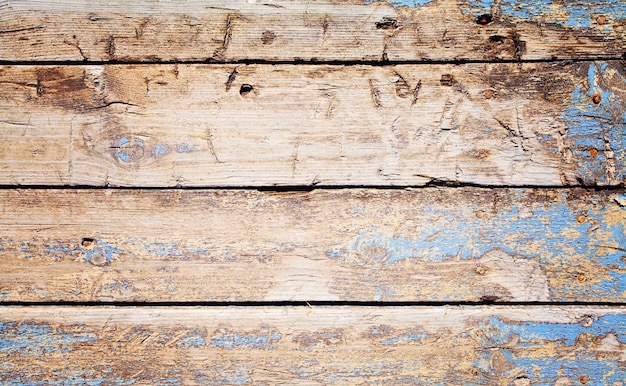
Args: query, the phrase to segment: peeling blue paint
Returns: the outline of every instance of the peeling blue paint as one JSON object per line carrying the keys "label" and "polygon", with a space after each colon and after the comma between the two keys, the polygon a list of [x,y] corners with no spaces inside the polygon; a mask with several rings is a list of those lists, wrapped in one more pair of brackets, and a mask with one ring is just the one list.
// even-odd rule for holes
{"label": "peeling blue paint", "polygon": [[[392,5],[398,7],[403,7],[405,6],[414,8],[418,8],[434,1],[436,0],[387,0],[384,2],[387,2]],[[382,0],[365,0],[365,4],[379,3]]]}
{"label": "peeling blue paint", "polygon": [[127,153],[122,147],[130,142],[128,138],[124,136],[115,142],[115,146],[117,149],[115,156],[119,158],[121,161],[126,162],[130,162],[131,159],[130,154]]}
{"label": "peeling blue paint", "polygon": [[264,329],[250,333],[243,333],[231,331],[227,329],[219,331],[216,335],[216,337],[211,340],[210,345],[214,347],[218,347],[226,349],[244,348],[265,349],[273,350],[277,348],[272,344],[279,341],[283,336],[277,331],[272,331],[268,328],[264,328]]}
{"label": "peeling blue paint", "polygon": [[184,348],[195,347],[197,348],[206,346],[206,340],[207,333],[204,329],[194,328],[188,332],[185,336],[180,339],[176,345],[179,348]]}
{"label": "peeling blue paint", "polygon": [[[609,91],[602,88],[598,83],[598,75],[609,75],[606,62],[590,63],[588,71],[588,89],[586,93],[579,84],[572,92],[569,105],[564,112],[562,117],[568,128],[568,137],[572,142],[572,152],[574,159],[578,164],[580,177],[585,183],[590,184],[598,183],[603,184],[610,182],[607,178],[607,159],[604,152],[609,149],[613,151],[612,161],[614,164],[615,174],[614,178],[622,181],[626,179],[626,125],[624,116],[626,108],[626,102]],[[592,96],[597,93],[601,95],[601,102],[597,104],[593,103]]]}
{"label": "peeling blue paint", "polygon": [[[580,324],[529,322],[509,322],[493,317],[479,326],[479,331],[485,332],[478,334],[481,346],[489,349],[479,351],[480,357],[474,364],[484,374],[495,375],[489,359],[493,352],[493,348],[501,347],[500,351],[511,365],[511,369],[506,371],[524,375],[542,380],[542,384],[553,384],[560,377],[570,377],[574,380],[584,374],[590,378],[590,384],[598,385],[624,382],[624,370],[618,359],[611,359],[594,355],[593,350],[576,351],[577,340],[582,336],[591,336],[591,339],[601,339],[612,333],[620,343],[626,343],[626,315],[607,315],[599,318],[587,327]],[[568,352],[568,354],[546,360],[545,356],[528,356],[535,348],[540,349],[545,348],[548,343],[554,345],[558,351]],[[514,348],[507,348],[506,343],[519,339],[514,347],[524,347],[523,354]]]}
{"label": "peeling blue paint", "polygon": [[130,282],[126,280],[115,280],[114,282],[106,285],[102,285],[102,292],[111,292],[115,291],[123,294],[127,294],[136,292],[134,285]]}
{"label": "peeling blue paint", "polygon": [[394,345],[398,343],[407,343],[418,342],[428,337],[428,335],[425,331],[421,331],[412,329],[407,329],[404,333],[396,336],[390,337],[381,341],[382,344],[387,345]]}
{"label": "peeling blue paint", "polygon": [[626,2],[613,0],[596,0],[592,1],[582,0],[559,1],[553,0],[530,0],[526,1],[512,0],[504,0],[500,2],[499,8],[494,8],[494,0],[469,0],[469,7],[461,12],[477,15],[493,13],[494,9],[499,9],[500,14],[504,17],[513,18],[528,21],[540,21],[557,24],[572,28],[590,28],[594,23],[594,18],[599,14],[615,20],[626,18]]}
{"label": "peeling blue paint", "polygon": [[184,143],[177,146],[177,152],[180,153],[185,153],[196,152],[197,150],[194,146],[186,143]]}
{"label": "peeling blue paint", "polygon": [[92,257],[96,254],[102,254],[106,257],[106,262],[109,263],[114,259],[114,255],[123,252],[116,247],[106,244],[102,239],[96,239],[96,247],[91,250],[85,250],[85,261],[91,262]]}
{"label": "peeling blue paint", "polygon": [[165,144],[158,144],[153,148],[152,153],[155,157],[163,156],[169,153],[169,146]]}
{"label": "peeling blue paint", "polygon": [[252,384],[251,371],[244,366],[237,364],[233,364],[235,369],[231,370],[210,369],[204,370],[197,370],[195,373],[195,379],[199,384],[224,385],[241,385]]}
{"label": "peeling blue paint", "polygon": [[64,353],[72,351],[74,346],[98,340],[93,330],[78,331],[74,330],[69,331],[57,330],[53,329],[49,324],[43,323],[33,323],[27,322],[21,323],[11,322],[5,323],[0,321],[0,353],[13,353],[21,355],[38,356],[49,353],[58,352]]}
{"label": "peeling blue paint", "polygon": [[[523,193],[518,192],[513,204],[509,209],[490,214],[488,218],[478,218],[473,213],[479,208],[473,207],[452,210],[429,208],[415,214],[415,218],[431,223],[431,227],[419,227],[410,238],[403,235],[390,235],[373,226],[364,230],[345,246],[326,250],[327,257],[333,260],[347,262],[355,266],[391,265],[407,259],[419,259],[425,261],[440,261],[458,258],[466,260],[481,259],[488,251],[501,250],[518,258],[536,259],[542,268],[558,269],[560,264],[572,264],[572,256],[584,256],[592,260],[594,264],[604,266],[609,278],[595,282],[587,282],[583,287],[575,280],[560,282],[561,287],[549,286],[554,300],[567,300],[582,295],[586,298],[622,297],[626,289],[626,276],[621,273],[626,265],[621,259],[623,253],[611,246],[622,248],[626,243],[626,233],[622,221],[610,224],[604,219],[610,206],[589,207],[583,222],[578,221],[579,212],[574,212],[567,204],[567,191],[560,191],[554,202],[536,205],[531,209],[521,200]],[[594,238],[595,231],[608,236],[601,244]],[[563,236],[569,232],[578,232],[575,237]],[[382,296],[383,292],[377,292],[375,296]]]}

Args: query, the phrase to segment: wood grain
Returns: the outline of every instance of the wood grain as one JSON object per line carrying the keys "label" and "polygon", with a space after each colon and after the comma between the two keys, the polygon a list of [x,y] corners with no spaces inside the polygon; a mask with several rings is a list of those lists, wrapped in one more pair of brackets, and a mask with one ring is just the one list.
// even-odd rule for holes
{"label": "wood grain", "polygon": [[0,185],[63,185],[183,187],[302,185],[343,186],[418,186],[433,182],[521,186],[622,185],[626,179],[625,124],[626,80],[621,62],[579,62],[568,63],[365,66],[309,65],[141,65],[69,66],[5,66],[0,68],[0,133],[4,137],[0,150]]}
{"label": "wood grain", "polygon": [[0,4],[0,59],[8,61],[132,61],[148,62],[265,60],[270,61],[385,61],[532,60],[588,58],[620,58],[624,53],[626,9],[622,1],[596,0],[591,2],[547,0],[460,1],[456,0],[375,2],[371,1],[214,1],[209,4],[201,0],[160,2],[119,0],[100,2],[82,0],[44,1],[3,0]]}
{"label": "wood grain", "polygon": [[357,189],[286,193],[228,190],[205,191],[155,190],[0,190],[0,298],[4,301],[321,301],[485,301],[623,302],[626,291],[626,194],[622,191],[603,191],[536,189],[423,188],[416,190]]}
{"label": "wood grain", "polygon": [[46,307],[2,308],[0,315],[0,380],[6,383],[43,384],[53,378],[75,384],[134,384],[277,385],[281,384],[330,385],[378,384],[409,385],[421,384],[522,385],[539,384],[562,385],[620,385],[626,380],[626,309],[622,307],[530,307],[403,307],[399,308],[343,307],[116,308]]}

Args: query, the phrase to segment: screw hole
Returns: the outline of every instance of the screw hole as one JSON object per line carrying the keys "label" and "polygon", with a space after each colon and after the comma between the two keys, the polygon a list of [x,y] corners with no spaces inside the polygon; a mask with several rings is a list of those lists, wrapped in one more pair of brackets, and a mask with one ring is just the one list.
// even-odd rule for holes
{"label": "screw hole", "polygon": [[81,246],[85,248],[88,248],[93,247],[94,243],[95,243],[95,239],[91,238],[82,238],[81,242]]}
{"label": "screw hole", "polygon": [[242,84],[239,92],[241,96],[245,96],[249,94],[249,93],[253,91],[253,86],[249,84]]}
{"label": "screw hole", "polygon": [[483,14],[479,16],[478,16],[476,20],[476,23],[480,25],[486,25],[492,22],[493,20],[492,15],[488,14]]}

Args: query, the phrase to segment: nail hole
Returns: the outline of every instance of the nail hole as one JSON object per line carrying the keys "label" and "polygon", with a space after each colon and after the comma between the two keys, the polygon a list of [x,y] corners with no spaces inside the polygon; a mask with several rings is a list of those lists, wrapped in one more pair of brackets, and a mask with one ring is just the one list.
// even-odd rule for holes
{"label": "nail hole", "polygon": [[440,84],[443,86],[451,86],[453,85],[455,81],[453,75],[449,74],[442,74],[441,78],[440,79]]}
{"label": "nail hole", "polygon": [[502,43],[506,38],[505,36],[499,35],[493,35],[489,37],[489,41],[493,43]]}
{"label": "nail hole", "polygon": [[383,17],[381,21],[375,23],[377,29],[383,29],[385,30],[390,29],[394,29],[398,28],[398,24],[396,19],[389,18],[387,17]]}
{"label": "nail hole", "polygon": [[95,243],[95,239],[91,238],[82,238],[81,242],[81,246],[85,248],[88,248],[93,247],[94,243]]}
{"label": "nail hole", "polygon": [[602,97],[600,93],[596,93],[592,95],[592,100],[594,104],[598,104],[602,101]]}
{"label": "nail hole", "polygon": [[476,20],[476,23],[480,25],[486,25],[492,22],[493,19],[491,15],[489,14],[483,14],[479,16],[478,16]]}
{"label": "nail hole", "polygon": [[583,376],[579,377],[579,381],[583,384],[587,384],[590,380],[589,376],[585,375],[581,375]]}
{"label": "nail hole", "polygon": [[239,92],[241,96],[245,96],[249,94],[249,93],[253,91],[253,86],[249,84],[242,84]]}

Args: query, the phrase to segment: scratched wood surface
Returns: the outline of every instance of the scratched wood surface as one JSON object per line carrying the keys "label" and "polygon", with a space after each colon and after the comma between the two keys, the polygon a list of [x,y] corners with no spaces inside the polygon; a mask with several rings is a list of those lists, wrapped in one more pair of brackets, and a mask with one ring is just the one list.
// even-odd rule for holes
{"label": "scratched wood surface", "polygon": [[624,54],[626,6],[622,0],[570,1],[548,0],[506,0],[498,1],[430,0],[377,2],[373,1],[234,1],[136,1],[122,0],[95,2],[86,0],[46,1],[2,0],[0,4],[0,59],[7,61],[229,61],[248,60],[285,61],[300,60],[333,61],[337,60],[372,61],[526,60],[566,58],[620,58]]}
{"label": "scratched wood surface", "polygon": [[288,384],[309,385],[439,385],[443,384],[518,385],[622,385],[626,380],[624,364],[626,360],[626,307],[528,307],[334,307],[158,308],[4,307],[0,315],[0,380],[29,385],[46,384],[52,377],[60,375],[68,382],[84,384],[145,384],[266,385]]}
{"label": "scratched wood surface", "polygon": [[626,42],[624,0],[336,0],[100,1],[0,0],[0,384],[134,385],[277,385],[626,385]]}
{"label": "scratched wood surface", "polygon": [[621,185],[626,179],[625,121],[626,79],[622,62],[556,63],[368,66],[290,65],[180,65],[8,66],[0,67],[0,131],[4,136],[0,151],[0,185],[72,185],[158,187],[205,186],[338,185],[405,185],[416,186],[434,182],[520,186]]}
{"label": "scratched wood surface", "polygon": [[499,190],[468,188],[430,188],[413,190],[354,189],[289,193],[248,191],[112,190],[0,190],[0,299],[7,301],[309,301],[486,301],[622,302],[626,291],[626,191],[608,191],[536,189]]}

